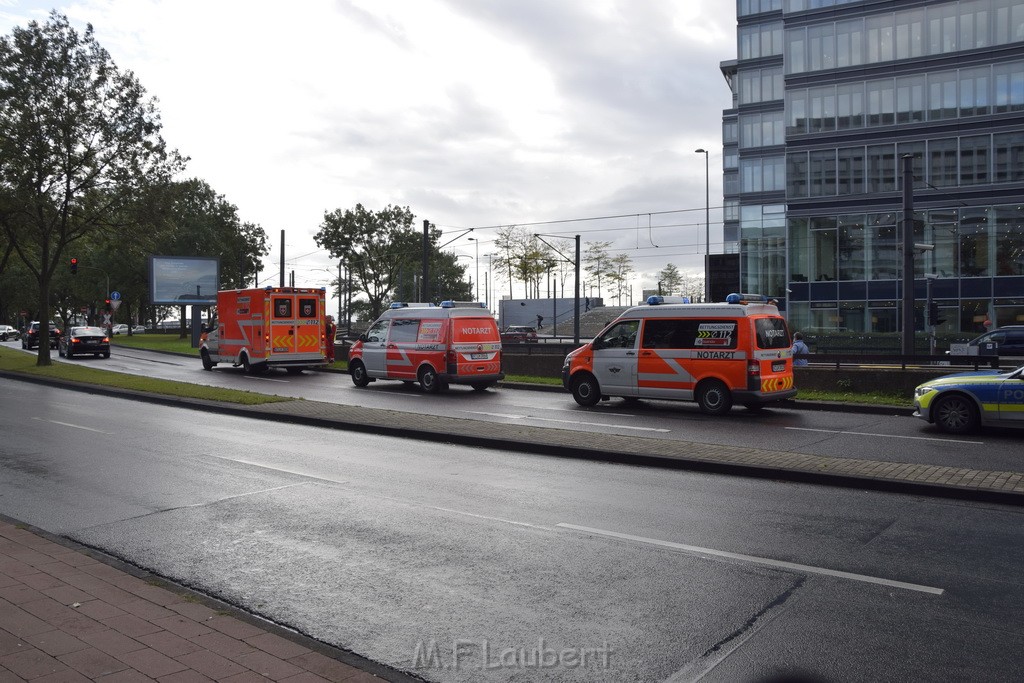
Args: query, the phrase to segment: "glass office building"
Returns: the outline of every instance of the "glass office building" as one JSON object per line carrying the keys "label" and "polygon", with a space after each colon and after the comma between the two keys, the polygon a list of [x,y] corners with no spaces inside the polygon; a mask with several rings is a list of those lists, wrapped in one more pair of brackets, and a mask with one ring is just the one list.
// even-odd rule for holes
{"label": "glass office building", "polygon": [[901,330],[902,267],[902,157],[913,156],[914,243],[932,246],[915,254],[916,328],[922,328],[926,275],[933,276],[933,295],[945,320],[938,331],[976,333],[993,313],[999,326],[1024,322],[1024,0],[737,0],[737,56],[720,67],[733,92],[733,105],[723,117],[724,229],[726,252],[739,252],[743,290],[769,294],[782,300],[793,330],[891,332]]}

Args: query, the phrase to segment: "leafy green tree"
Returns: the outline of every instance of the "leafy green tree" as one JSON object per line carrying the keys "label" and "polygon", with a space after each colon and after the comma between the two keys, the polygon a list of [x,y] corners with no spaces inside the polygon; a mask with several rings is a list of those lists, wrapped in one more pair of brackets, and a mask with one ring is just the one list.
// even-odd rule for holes
{"label": "leafy green tree", "polygon": [[683,277],[678,268],[674,264],[669,263],[660,271],[656,275],[662,293],[667,296],[674,296],[679,294],[682,288],[683,281]]}
{"label": "leafy green tree", "polygon": [[[415,298],[419,289],[415,275],[422,272],[422,233],[413,227],[413,215],[408,207],[388,206],[376,213],[358,204],[353,209],[325,212],[324,219],[314,239],[321,248],[327,249],[332,258],[340,258],[352,275],[353,289],[365,295],[368,305],[366,314],[370,319],[378,316],[396,294],[413,294],[403,299]],[[466,299],[471,296],[465,279],[465,267],[457,264],[455,255],[439,251],[437,243],[441,233],[433,228],[428,231],[428,246],[429,292],[418,296],[434,302],[445,298]]]}
{"label": "leafy green tree", "polygon": [[582,258],[584,271],[592,278],[596,278],[597,282],[598,297],[601,297],[601,288],[602,278],[605,278],[613,272],[609,250],[611,242],[603,241],[601,242],[587,242]]}
{"label": "leafy green tree", "polygon": [[624,296],[628,295],[631,286],[630,282],[633,272],[631,259],[628,255],[623,253],[610,258],[608,278],[617,301],[617,305],[622,305],[622,300]]}
{"label": "leafy green tree", "polygon": [[[184,163],[174,152],[168,152],[160,133],[161,125],[156,105],[132,73],[120,71],[95,39],[91,25],[81,34],[71,27],[66,17],[53,11],[45,25],[33,22],[0,39],[0,228],[38,286],[37,318],[45,322],[50,316],[50,284],[58,268],[66,268],[66,247],[90,235],[105,230],[117,230],[121,211],[147,184],[164,181]],[[39,348],[38,365],[50,365],[50,349],[44,338]],[[43,337],[49,336],[47,326],[42,325]]]}

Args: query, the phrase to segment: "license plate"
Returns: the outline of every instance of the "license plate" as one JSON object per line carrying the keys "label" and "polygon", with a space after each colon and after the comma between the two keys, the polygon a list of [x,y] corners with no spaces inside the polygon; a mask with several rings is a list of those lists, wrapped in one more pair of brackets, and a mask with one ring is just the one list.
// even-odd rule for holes
{"label": "license plate", "polygon": [[785,369],[785,361],[781,361],[777,362],[772,362],[772,372],[783,372]]}
{"label": "license plate", "polygon": [[473,360],[485,360],[489,357],[489,353],[471,353],[469,357]]}

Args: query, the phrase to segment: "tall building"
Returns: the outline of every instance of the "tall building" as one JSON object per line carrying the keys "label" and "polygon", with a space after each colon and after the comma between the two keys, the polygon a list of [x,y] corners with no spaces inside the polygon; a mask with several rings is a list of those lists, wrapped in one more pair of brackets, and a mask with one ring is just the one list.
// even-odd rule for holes
{"label": "tall building", "polygon": [[939,331],[978,333],[993,310],[998,325],[1024,323],[1024,0],[737,0],[737,58],[720,66],[733,92],[733,105],[723,116],[725,251],[740,253],[742,289],[780,297],[794,330],[890,332],[901,330],[902,268],[902,157],[913,156],[914,243],[932,247],[915,251],[916,329],[923,327],[927,273],[940,311]]}

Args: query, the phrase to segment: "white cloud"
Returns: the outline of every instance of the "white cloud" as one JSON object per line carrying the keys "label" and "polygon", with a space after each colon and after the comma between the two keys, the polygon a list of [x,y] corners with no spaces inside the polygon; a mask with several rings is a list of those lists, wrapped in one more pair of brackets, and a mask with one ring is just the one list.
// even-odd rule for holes
{"label": "white cloud", "polygon": [[[697,147],[711,148],[711,204],[720,205],[720,120],[732,99],[718,69],[719,61],[734,58],[734,3],[717,0],[335,0],[306,0],[286,6],[259,0],[78,0],[55,5],[76,25],[93,24],[98,39],[121,68],[133,70],[152,96],[158,97],[166,142],[191,158],[188,174],[202,178],[239,207],[241,217],[266,228],[273,248],[265,278],[278,270],[279,230],[287,229],[287,256],[301,284],[323,284],[337,266],[312,243],[324,211],[362,203],[372,209],[398,203],[442,226],[479,226],[622,214],[644,214],[616,222],[621,232],[586,233],[606,225],[599,222],[555,226],[554,231],[582,231],[585,240],[615,240],[616,247],[630,250],[638,271],[655,272],[670,260],[683,268],[701,266],[703,245],[704,169]],[[51,4],[0,0],[0,32],[47,17]],[[677,209],[695,210],[655,220],[648,232],[667,247],[638,249],[647,214]],[[713,242],[720,234],[718,210],[712,212]],[[481,254],[491,236],[480,230]],[[472,255],[471,243],[451,245]]]}

